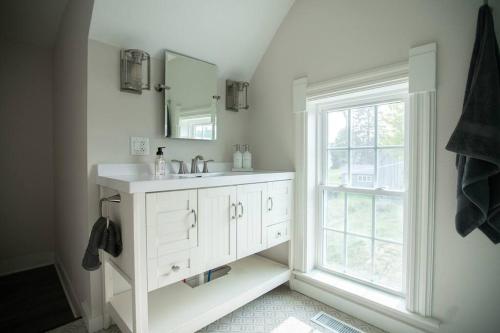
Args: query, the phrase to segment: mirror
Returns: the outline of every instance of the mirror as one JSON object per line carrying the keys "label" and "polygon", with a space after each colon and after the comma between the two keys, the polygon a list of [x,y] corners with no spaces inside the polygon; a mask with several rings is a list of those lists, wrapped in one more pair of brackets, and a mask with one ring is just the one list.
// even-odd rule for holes
{"label": "mirror", "polygon": [[165,136],[169,138],[203,140],[216,140],[216,135],[217,73],[217,69],[216,65],[169,51],[167,51],[165,55]]}

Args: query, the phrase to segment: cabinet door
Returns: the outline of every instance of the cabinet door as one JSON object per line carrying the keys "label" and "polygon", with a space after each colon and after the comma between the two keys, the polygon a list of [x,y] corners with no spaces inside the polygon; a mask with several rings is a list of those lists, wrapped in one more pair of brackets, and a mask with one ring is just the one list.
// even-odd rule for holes
{"label": "cabinet door", "polygon": [[271,225],[282,222],[291,220],[292,214],[292,209],[293,199],[292,195],[293,191],[292,187],[292,183],[291,179],[286,181],[280,181],[272,182],[268,183],[268,197],[266,201],[266,207],[267,211],[266,218],[266,225]]}
{"label": "cabinet door", "polygon": [[197,190],[187,190],[183,191],[178,191],[155,193],[150,193],[146,195],[147,221],[147,230],[148,258],[154,258],[165,255],[172,252],[198,247],[197,195]]}
{"label": "cabinet door", "polygon": [[205,269],[211,269],[228,263],[237,259],[236,258],[236,186],[210,188],[198,190],[198,196],[200,228],[200,236],[203,247],[205,265]]}
{"label": "cabinet door", "polygon": [[198,235],[199,227],[197,215],[197,190],[186,190],[157,193],[146,194],[146,207],[148,274],[148,290],[150,291],[178,281],[203,271],[202,253]]}
{"label": "cabinet door", "polygon": [[239,259],[260,251],[264,249],[265,245],[265,240],[263,226],[263,222],[265,211],[265,206],[267,186],[264,182],[259,184],[253,184],[237,186],[237,209],[237,258]]}

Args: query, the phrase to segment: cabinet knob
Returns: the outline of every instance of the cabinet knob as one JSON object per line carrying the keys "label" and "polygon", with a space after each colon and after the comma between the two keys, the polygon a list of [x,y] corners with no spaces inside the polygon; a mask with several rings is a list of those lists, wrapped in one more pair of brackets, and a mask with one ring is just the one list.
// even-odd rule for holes
{"label": "cabinet knob", "polygon": [[281,237],[282,233],[280,232],[278,232],[276,238],[277,238]]}
{"label": "cabinet knob", "polygon": [[174,264],[171,268],[173,272],[177,272],[180,268],[179,266],[175,265]]}

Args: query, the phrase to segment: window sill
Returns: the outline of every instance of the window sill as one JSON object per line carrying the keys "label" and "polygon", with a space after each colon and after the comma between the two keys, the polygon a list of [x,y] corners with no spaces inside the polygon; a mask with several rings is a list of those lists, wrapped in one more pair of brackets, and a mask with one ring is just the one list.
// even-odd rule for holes
{"label": "window sill", "polygon": [[370,309],[404,323],[428,331],[435,331],[439,328],[440,322],[434,318],[421,316],[417,314],[409,312],[405,307],[405,300],[402,298],[343,278],[318,270],[314,270],[308,273],[303,273],[295,271],[292,273],[296,279],[321,289],[335,295],[362,306]]}

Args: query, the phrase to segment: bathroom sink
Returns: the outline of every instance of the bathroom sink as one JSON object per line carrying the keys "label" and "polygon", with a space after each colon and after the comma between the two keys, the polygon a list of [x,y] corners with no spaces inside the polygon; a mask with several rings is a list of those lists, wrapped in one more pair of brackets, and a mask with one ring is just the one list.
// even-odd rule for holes
{"label": "bathroom sink", "polygon": [[211,173],[203,173],[185,174],[177,174],[174,176],[181,178],[203,178],[208,177],[221,176],[225,174],[224,172],[213,172]]}

